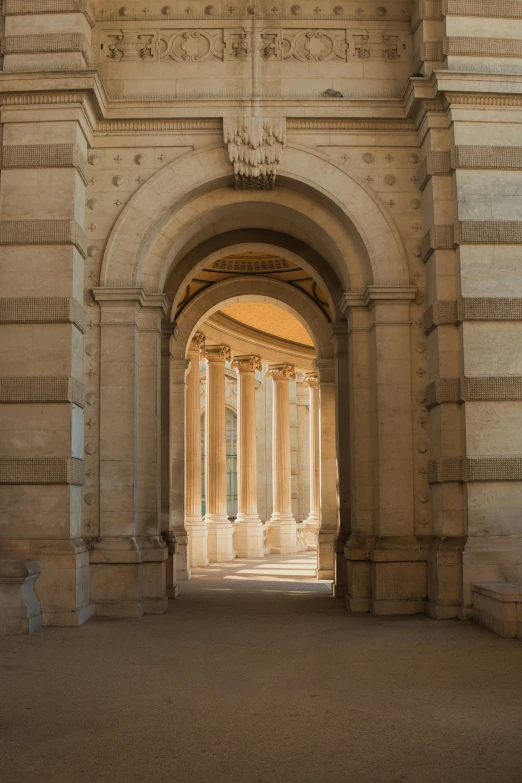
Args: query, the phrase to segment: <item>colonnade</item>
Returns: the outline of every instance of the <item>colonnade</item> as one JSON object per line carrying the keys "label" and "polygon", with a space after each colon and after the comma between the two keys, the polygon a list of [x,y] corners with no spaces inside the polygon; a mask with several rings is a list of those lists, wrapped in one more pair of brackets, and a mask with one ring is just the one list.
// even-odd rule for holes
{"label": "colonnade", "polygon": [[[273,411],[272,422],[273,510],[270,518],[265,525],[258,514],[255,372],[263,368],[258,355],[242,355],[232,357],[230,347],[225,345],[206,345],[203,334],[196,333],[191,342],[188,353],[190,363],[186,378],[185,524],[189,540],[189,557],[191,567],[203,567],[213,562],[227,562],[235,557],[250,558],[263,557],[267,551],[284,554],[298,552],[297,522],[292,512],[292,496],[289,381],[295,377],[295,366],[288,364],[269,365],[266,373],[273,381]],[[226,481],[226,447],[225,364],[230,360],[232,368],[237,374],[238,425],[238,512],[234,524],[228,519]],[[305,382],[310,388],[310,512],[306,522],[308,529],[319,530],[320,517],[319,422],[319,391],[317,377],[313,372],[305,375]],[[205,448],[206,514],[201,516],[200,376],[199,366],[202,357],[206,364],[206,413]]]}

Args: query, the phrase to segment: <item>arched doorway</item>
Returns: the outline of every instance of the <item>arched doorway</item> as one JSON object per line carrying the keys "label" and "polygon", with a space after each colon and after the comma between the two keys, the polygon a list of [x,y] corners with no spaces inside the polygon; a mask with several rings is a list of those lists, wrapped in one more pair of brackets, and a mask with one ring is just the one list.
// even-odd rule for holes
{"label": "arched doorway", "polygon": [[[178,159],[151,177],[122,212],[106,247],[102,271],[104,287],[96,290],[97,301],[114,301],[120,294],[111,283],[116,280],[127,291],[139,289],[140,313],[163,312],[161,390],[163,425],[155,437],[161,442],[162,474],[159,516],[164,539],[173,555],[173,541],[177,543],[181,576],[188,576],[185,531],[184,418],[169,416],[169,410],[183,411],[188,345],[203,319],[239,296],[264,297],[294,309],[297,318],[307,323],[314,340],[324,420],[321,427],[321,526],[319,536],[319,560],[330,575],[335,571],[336,588],[352,609],[383,611],[420,611],[426,596],[426,551],[419,537],[426,524],[426,507],[413,468],[418,459],[413,447],[416,401],[412,357],[416,338],[410,325],[420,314],[414,301],[416,287],[409,284],[407,256],[386,207],[359,181],[322,155],[289,144],[274,192],[235,191],[221,148],[209,149]],[[179,318],[177,312],[187,286],[215,253],[215,260],[245,242],[256,243],[284,258],[299,258],[299,264],[322,288],[331,313],[329,320],[317,307],[305,317],[300,303],[309,308],[309,296],[261,276],[256,292],[242,286],[252,284],[253,278],[223,281],[200,293],[193,291]],[[103,550],[103,530],[99,545]]]}

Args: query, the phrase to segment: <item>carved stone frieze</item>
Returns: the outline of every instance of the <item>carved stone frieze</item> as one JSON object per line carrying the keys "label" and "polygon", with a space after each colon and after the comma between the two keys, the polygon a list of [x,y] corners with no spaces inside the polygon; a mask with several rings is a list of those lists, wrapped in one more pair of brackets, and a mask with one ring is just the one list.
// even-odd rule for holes
{"label": "carved stone frieze", "polygon": [[376,30],[313,27],[300,29],[290,28],[264,28],[254,32],[244,27],[234,28],[183,28],[172,30],[143,28],[105,29],[102,34],[102,59],[116,61],[135,61],[154,62],[169,58],[178,62],[201,62],[211,59],[229,61],[249,59],[255,51],[264,59],[278,61],[294,59],[304,63],[327,62],[338,59],[348,61],[352,58],[399,61],[406,37],[405,31],[400,29]]}
{"label": "carved stone frieze", "polygon": [[280,162],[286,141],[286,123],[285,118],[269,117],[243,117],[241,118],[225,118],[223,124],[224,140],[228,149],[229,159],[234,169],[234,185],[238,189],[268,190],[274,188],[277,166]]}

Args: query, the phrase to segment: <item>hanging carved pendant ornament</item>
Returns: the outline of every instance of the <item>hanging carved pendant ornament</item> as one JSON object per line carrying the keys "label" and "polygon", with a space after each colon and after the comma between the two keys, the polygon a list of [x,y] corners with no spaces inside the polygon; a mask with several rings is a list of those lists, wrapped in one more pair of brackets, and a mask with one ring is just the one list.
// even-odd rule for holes
{"label": "hanging carved pendant ornament", "polygon": [[286,118],[248,117],[238,118],[224,118],[224,141],[228,148],[229,159],[234,169],[234,185],[236,189],[261,190],[270,190],[274,188],[277,166],[280,162],[286,141]]}

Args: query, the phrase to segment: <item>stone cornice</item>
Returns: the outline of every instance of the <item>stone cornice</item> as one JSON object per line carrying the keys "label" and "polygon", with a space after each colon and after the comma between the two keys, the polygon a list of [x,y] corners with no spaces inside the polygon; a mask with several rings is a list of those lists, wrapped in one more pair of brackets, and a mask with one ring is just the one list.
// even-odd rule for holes
{"label": "stone cornice", "polygon": [[138,286],[109,286],[105,287],[94,287],[91,289],[94,298],[101,306],[115,304],[133,304],[137,305],[141,308],[156,308],[163,312],[166,316],[168,312],[168,296],[159,292],[147,292],[142,288]]}
{"label": "stone cornice", "polygon": [[364,292],[348,292],[343,294],[341,298],[341,307],[343,314],[346,314],[350,308],[367,307],[373,302],[392,303],[403,303],[414,300],[417,290],[417,286],[407,285],[371,285],[366,288]]}

